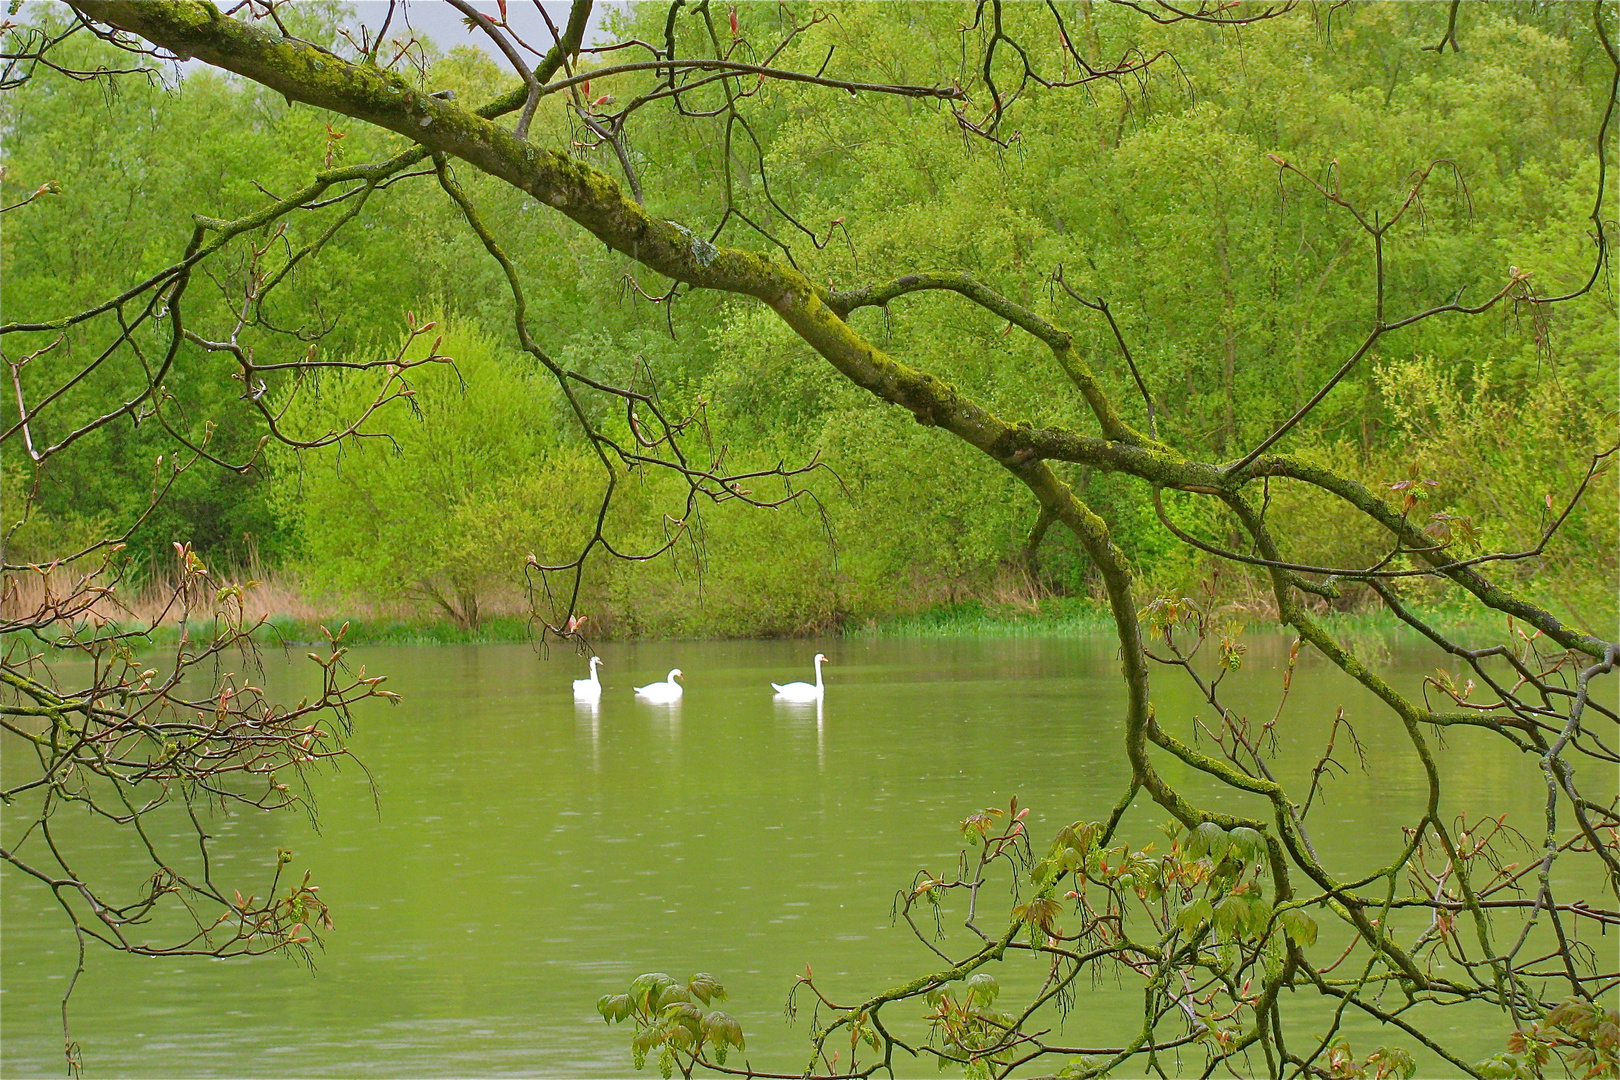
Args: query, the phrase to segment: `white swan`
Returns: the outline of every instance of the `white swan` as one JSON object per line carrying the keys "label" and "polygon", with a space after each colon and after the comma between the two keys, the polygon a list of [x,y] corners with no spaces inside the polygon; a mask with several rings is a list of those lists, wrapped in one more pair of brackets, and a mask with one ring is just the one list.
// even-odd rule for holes
{"label": "white swan", "polygon": [[814,684],[803,682],[796,682],[785,684],[772,684],[776,698],[785,701],[808,702],[818,702],[823,699],[824,691],[821,670],[822,663],[830,662],[823,654],[817,653],[814,658],[816,680]]}
{"label": "white swan", "polygon": [[637,697],[650,702],[663,703],[674,703],[680,701],[684,689],[676,680],[682,677],[682,672],[678,669],[671,669],[666,681],[653,683],[634,689]]}
{"label": "white swan", "polygon": [[589,678],[573,680],[574,701],[579,702],[597,702],[601,696],[602,688],[597,673],[597,666],[603,663],[599,657],[592,655],[589,660],[590,668]]}

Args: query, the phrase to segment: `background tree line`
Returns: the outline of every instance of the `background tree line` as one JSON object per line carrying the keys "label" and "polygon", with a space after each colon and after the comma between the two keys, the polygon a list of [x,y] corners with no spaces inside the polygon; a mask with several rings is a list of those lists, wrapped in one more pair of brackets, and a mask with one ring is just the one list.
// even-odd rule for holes
{"label": "background tree line", "polygon": [[[1197,457],[1234,457],[1299,407],[1354,347],[1366,322],[1372,255],[1357,223],[1279,175],[1284,160],[1354,205],[1394,213],[1418,163],[1442,162],[1385,251],[1393,296],[1443,298],[1474,275],[1522,258],[1539,295],[1571,291],[1591,266],[1585,218],[1599,167],[1591,143],[1606,89],[1606,58],[1571,4],[1498,4],[1474,13],[1461,50],[1440,53],[1446,5],[1360,4],[1242,27],[1162,27],[1116,5],[1078,3],[1066,28],[1097,55],[1174,58],[1073,94],[1028,89],[1003,144],[967,139],[938,104],[775,84],[750,103],[747,131],[716,119],[641,128],[630,147],[656,216],[713,227],[726,195],[763,222],[774,200],[803,227],[793,251],[812,278],[879,278],[923,265],[958,268],[1070,328],[1112,392],[1148,420],[1119,341],[1145,376],[1159,436]],[[668,561],[593,568],[586,605],[602,628],[629,633],[787,634],[963,599],[1048,592],[1083,597],[1097,586],[1085,555],[1055,530],[1032,560],[1025,548],[1037,518],[1005,471],[869,399],[757,304],[707,292],[651,303],[617,257],[501,182],[471,171],[461,179],[505,242],[560,361],[606,380],[652,386],[673,414],[693,414],[733,467],[819,459],[816,499],[761,515],[708,506]],[[599,480],[560,395],[510,343],[505,281],[434,184],[414,177],[367,204],[282,286],[286,312],[312,303],[331,331],[316,345],[324,359],[383,356],[400,347],[404,312],[434,321],[458,367],[432,370],[366,423],[381,437],[310,454],[276,453],[247,471],[188,471],[132,538],[153,569],[167,569],[175,536],[224,565],[256,555],[317,593],[409,597],[468,626],[493,594],[521,588],[526,558],[563,559],[591,532]],[[11,311],[67,311],[93,303],[111,283],[173,259],[191,213],[230,220],[304,181],[314,168],[384,157],[387,133],[289,104],[269,89],[201,68],[177,82],[32,80],[4,98],[6,204],[52,181],[61,189],[7,219],[2,268]],[[1297,452],[1375,487],[1418,477],[1432,526],[1479,548],[1525,549],[1614,428],[1614,290],[1603,286],[1573,305],[1426,322],[1374,352],[1296,432]],[[990,313],[930,292],[852,319],[893,353],[935,357],[936,371],[989,405],[1040,424],[1078,426],[1082,407],[1034,341]],[[26,560],[140,515],[168,434],[151,425],[108,425],[41,471],[36,515],[11,543]],[[846,73],[880,82],[922,81],[958,48],[963,12],[946,5],[842,8],[788,46],[794,62],[835,44]],[[1544,556],[1516,568],[1529,592],[1589,625],[1611,611],[1617,535],[1610,499],[1579,508]],[[1210,571],[1203,556],[1172,539],[1118,478],[1074,465],[1063,476],[1113,523],[1115,539],[1159,592],[1186,591]],[[172,420],[223,458],[241,458],[263,433],[214,398],[255,388],[180,378],[166,385]],[[1380,538],[1330,500],[1281,494],[1273,513],[1325,564],[1376,560]],[[458,42],[423,43],[424,85],[485,101],[508,79],[485,53]],[[680,484],[648,472],[611,509],[621,535],[656,544]],[[314,432],[353,408],[370,387],[329,374],[291,404],[286,424]],[[60,424],[141,383],[142,369],[125,355],[69,388]],[[187,299],[203,315],[226,313],[255,269],[245,256]],[[1055,65],[1063,52],[1043,7],[1010,5],[1005,18]],[[101,326],[32,361],[42,381],[95,353]],[[293,14],[307,39],[335,43],[344,8],[300,5]],[[533,123],[554,140],[580,134],[559,99],[544,99]],[[624,14],[618,32],[648,40],[662,36],[662,7]],[[742,4],[740,35],[774,33],[785,12]],[[14,454],[0,465],[11,505],[37,478]],[[78,38],[76,63],[116,62],[109,46]],[[652,85],[652,73],[613,80],[621,99]],[[1114,326],[1072,297],[1106,300]],[[580,151],[610,169],[611,150]],[[268,228],[255,245],[291,243]],[[1057,266],[1063,282],[1031,287]]]}

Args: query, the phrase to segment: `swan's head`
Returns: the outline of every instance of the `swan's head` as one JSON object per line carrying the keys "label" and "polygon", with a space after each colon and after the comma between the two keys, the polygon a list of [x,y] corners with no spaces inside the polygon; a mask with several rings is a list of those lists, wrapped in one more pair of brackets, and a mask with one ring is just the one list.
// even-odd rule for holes
{"label": "swan's head", "polygon": [[603,661],[598,657],[593,655],[590,659],[589,663],[593,668],[599,665],[603,665]]}
{"label": "swan's head", "polygon": [[669,674],[667,681],[671,682],[684,677],[680,669],[672,669]]}
{"label": "swan's head", "polygon": [[819,653],[815,655],[814,662],[821,662],[830,663],[830,660],[823,654]]}

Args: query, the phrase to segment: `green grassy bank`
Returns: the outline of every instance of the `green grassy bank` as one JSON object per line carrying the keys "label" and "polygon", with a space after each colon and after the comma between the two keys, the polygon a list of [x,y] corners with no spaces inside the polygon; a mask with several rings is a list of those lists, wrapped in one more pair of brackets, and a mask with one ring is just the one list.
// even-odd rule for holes
{"label": "green grassy bank", "polygon": [[[833,636],[861,638],[1050,637],[1112,633],[1113,623],[1106,607],[1092,599],[1051,597],[1034,605],[1002,605],[976,600],[941,605],[910,613],[847,624]],[[538,624],[516,616],[489,618],[470,631],[442,618],[393,618],[310,620],[280,615],[268,619],[252,634],[256,642],[269,647],[323,644],[328,636],[323,627],[336,634],[341,628],[345,645],[443,645],[525,643],[533,640]],[[1415,613],[1434,629],[1449,636],[1501,638],[1507,629],[1506,616],[1458,607],[1419,608]],[[1385,611],[1326,613],[1319,617],[1331,632],[1348,635],[1420,636],[1418,632]],[[172,646],[178,640],[179,626],[165,623],[142,635],[154,647]],[[1276,627],[1269,617],[1234,614],[1225,619],[1256,632]],[[199,628],[193,625],[192,636],[196,639]]]}

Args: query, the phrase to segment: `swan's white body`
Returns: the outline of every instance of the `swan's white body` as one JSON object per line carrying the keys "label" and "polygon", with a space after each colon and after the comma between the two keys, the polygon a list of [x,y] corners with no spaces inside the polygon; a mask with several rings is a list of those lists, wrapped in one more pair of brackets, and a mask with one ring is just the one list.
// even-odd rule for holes
{"label": "swan's white body", "polygon": [[597,668],[602,662],[599,657],[592,655],[590,659],[590,673],[588,678],[573,680],[573,694],[576,702],[595,702],[600,700],[602,689],[597,673]]}
{"label": "swan's white body", "polygon": [[652,683],[635,689],[636,696],[643,700],[658,703],[674,703],[682,699],[683,688],[677,680],[683,676],[679,669],[673,669],[669,673],[666,681]]}
{"label": "swan's white body", "polygon": [[785,684],[771,684],[778,700],[795,702],[820,702],[824,695],[821,667],[823,662],[829,662],[824,655],[817,653],[814,659],[816,683],[796,682]]}

